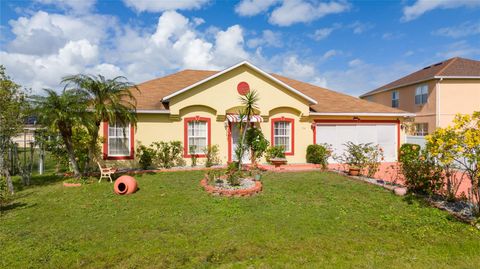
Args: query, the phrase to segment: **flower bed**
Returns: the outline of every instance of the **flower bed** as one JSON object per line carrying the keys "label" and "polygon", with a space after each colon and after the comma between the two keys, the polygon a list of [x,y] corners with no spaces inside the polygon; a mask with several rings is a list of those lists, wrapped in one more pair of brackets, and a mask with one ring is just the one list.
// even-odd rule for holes
{"label": "flower bed", "polygon": [[251,178],[245,178],[241,180],[240,185],[236,186],[229,185],[226,180],[222,180],[217,182],[213,185],[208,184],[208,180],[205,178],[200,181],[200,185],[210,194],[223,196],[230,197],[235,196],[233,197],[251,196],[258,193],[262,190],[262,183]]}

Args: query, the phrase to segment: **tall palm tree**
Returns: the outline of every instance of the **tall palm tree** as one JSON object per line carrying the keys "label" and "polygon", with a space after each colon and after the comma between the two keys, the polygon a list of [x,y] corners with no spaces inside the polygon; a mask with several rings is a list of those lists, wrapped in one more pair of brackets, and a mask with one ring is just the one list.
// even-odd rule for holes
{"label": "tall palm tree", "polygon": [[136,86],[130,82],[123,76],[119,76],[112,79],[107,79],[101,75],[91,75],[80,74],[66,77],[61,82],[66,83],[66,87],[71,87],[84,92],[89,97],[89,110],[91,113],[89,117],[86,117],[86,125],[92,139],[89,149],[88,158],[84,173],[88,170],[90,161],[95,155],[97,145],[100,126],[101,122],[105,121],[112,122],[116,122],[125,125],[130,123],[136,125],[137,120],[136,113],[136,100],[131,91],[132,90],[139,90]]}
{"label": "tall palm tree", "polygon": [[83,118],[85,114],[87,106],[87,97],[83,92],[72,90],[63,90],[61,94],[57,94],[54,90],[44,88],[45,96],[32,96],[32,102],[33,108],[39,119],[39,122],[47,127],[58,131],[64,143],[67,152],[68,158],[72,166],[75,177],[80,177],[79,167],[74,152],[74,146],[72,141],[73,131],[73,127],[81,124]]}
{"label": "tall palm tree", "polygon": [[[243,107],[240,113],[241,117],[240,118],[240,125],[243,130],[241,130],[243,133],[241,137],[240,147],[240,154],[238,162],[239,168],[240,169],[242,168],[242,164],[243,154],[245,149],[244,142],[247,130],[249,125],[250,125],[250,121],[251,117],[255,114],[255,109],[258,109],[258,100],[259,102],[258,94],[254,89],[246,94],[240,97],[240,101]],[[243,119],[246,118],[245,124]]]}

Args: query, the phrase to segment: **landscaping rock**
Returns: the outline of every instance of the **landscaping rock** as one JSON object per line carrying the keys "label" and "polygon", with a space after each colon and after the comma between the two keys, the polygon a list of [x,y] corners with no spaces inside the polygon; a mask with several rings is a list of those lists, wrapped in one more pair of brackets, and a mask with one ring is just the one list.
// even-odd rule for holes
{"label": "landscaping rock", "polygon": [[395,194],[395,195],[402,196],[406,195],[407,191],[407,188],[403,187],[397,187],[393,190]]}

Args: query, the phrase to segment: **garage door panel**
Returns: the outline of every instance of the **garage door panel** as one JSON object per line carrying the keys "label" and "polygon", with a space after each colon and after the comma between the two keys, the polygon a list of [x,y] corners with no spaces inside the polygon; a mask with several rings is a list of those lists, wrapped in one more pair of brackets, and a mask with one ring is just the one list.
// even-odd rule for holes
{"label": "garage door panel", "polygon": [[396,127],[395,125],[377,125],[377,135],[378,137],[377,142],[384,151],[384,157],[386,161],[395,161],[397,148],[396,146],[397,142]]}
{"label": "garage door panel", "polygon": [[[343,145],[350,141],[356,144],[361,143],[371,143],[375,145],[379,145],[384,151],[385,161],[390,161],[388,162],[396,161],[397,149],[397,126],[394,124],[336,124],[338,125],[331,124],[327,125],[317,124],[316,128],[316,143],[320,144],[323,143],[331,144],[333,149],[333,153],[338,156],[342,155],[347,148]],[[330,158],[329,162],[334,162],[334,160]]]}
{"label": "garage door panel", "polygon": [[377,128],[376,130],[375,126],[367,125],[357,125],[357,143],[361,143],[365,144],[368,143],[372,143],[372,141],[377,141]]}

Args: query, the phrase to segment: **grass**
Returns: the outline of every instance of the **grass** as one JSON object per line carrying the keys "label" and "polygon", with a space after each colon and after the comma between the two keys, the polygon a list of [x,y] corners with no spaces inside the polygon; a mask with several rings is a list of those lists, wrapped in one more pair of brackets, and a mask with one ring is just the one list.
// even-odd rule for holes
{"label": "grass", "polygon": [[110,183],[92,184],[77,188],[65,188],[51,177],[47,185],[35,185],[20,191],[15,202],[0,218],[0,245],[2,250],[0,268],[161,268],[170,267],[199,268],[212,267],[235,268],[253,267],[274,268],[282,267],[329,268],[473,268],[480,263],[480,232],[472,227],[458,222],[442,211],[422,205],[416,202],[410,203],[377,187],[348,179],[336,174],[315,172],[268,174],[263,177],[264,189],[263,194],[249,198],[225,198],[208,196],[199,186],[202,171],[165,173],[137,176],[140,190],[132,196],[115,196]]}

